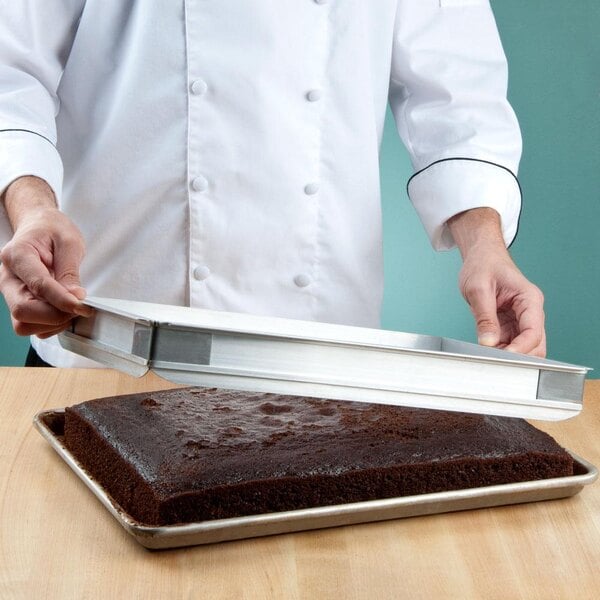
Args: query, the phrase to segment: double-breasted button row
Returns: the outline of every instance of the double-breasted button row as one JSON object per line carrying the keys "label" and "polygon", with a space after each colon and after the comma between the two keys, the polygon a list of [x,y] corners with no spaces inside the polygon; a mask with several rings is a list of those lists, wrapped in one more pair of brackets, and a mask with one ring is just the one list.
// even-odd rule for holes
{"label": "double-breasted button row", "polygon": [[[201,193],[206,192],[209,188],[209,181],[204,175],[199,174],[191,178],[190,185],[193,191]],[[204,96],[208,90],[208,85],[205,80],[199,78],[190,82],[189,87],[191,93],[195,96]],[[205,265],[198,265],[193,269],[192,274],[194,279],[199,282],[206,280],[211,274],[210,268]],[[294,283],[297,287],[302,288],[309,286],[313,280],[306,274],[300,273],[293,278]],[[310,103],[318,102],[322,97],[322,91],[316,88],[308,90],[305,94],[305,99]],[[310,182],[305,185],[304,189],[305,195],[315,195],[319,190],[319,184],[316,182]],[[326,4],[327,0],[313,0],[317,4]]]}

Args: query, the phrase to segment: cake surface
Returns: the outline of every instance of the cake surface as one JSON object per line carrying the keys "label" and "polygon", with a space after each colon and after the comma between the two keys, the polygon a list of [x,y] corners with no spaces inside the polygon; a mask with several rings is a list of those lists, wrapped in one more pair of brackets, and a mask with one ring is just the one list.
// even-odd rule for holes
{"label": "cake surface", "polygon": [[520,419],[308,398],[201,388],[178,389],[93,400],[65,409],[65,443],[82,465],[135,520],[152,525],[183,523],[327,505],[573,475],[573,459],[551,437]]}

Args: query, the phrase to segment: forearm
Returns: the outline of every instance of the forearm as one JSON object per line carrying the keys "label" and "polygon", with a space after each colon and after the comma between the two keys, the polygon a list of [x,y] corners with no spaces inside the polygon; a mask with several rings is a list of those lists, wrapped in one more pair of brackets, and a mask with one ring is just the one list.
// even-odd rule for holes
{"label": "forearm", "polygon": [[8,218],[14,231],[31,214],[46,210],[57,210],[56,200],[53,192],[49,185],[42,179],[34,176],[25,176],[17,179],[10,184],[2,196]]}
{"label": "forearm", "polygon": [[448,222],[448,226],[464,260],[470,253],[479,249],[492,249],[501,256],[509,256],[503,239],[500,216],[493,208],[477,208],[454,215]]}

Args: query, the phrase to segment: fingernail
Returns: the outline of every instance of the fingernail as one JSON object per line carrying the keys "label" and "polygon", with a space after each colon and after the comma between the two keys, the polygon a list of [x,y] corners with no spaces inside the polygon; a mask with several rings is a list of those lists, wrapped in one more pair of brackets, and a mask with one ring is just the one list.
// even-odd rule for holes
{"label": "fingernail", "polygon": [[485,346],[496,346],[498,339],[496,335],[492,333],[482,333],[478,338],[479,344]]}
{"label": "fingernail", "polygon": [[67,286],[67,290],[80,301],[84,299],[86,297],[86,293],[85,289],[80,286],[76,285],[72,286]]}
{"label": "fingernail", "polygon": [[91,307],[83,305],[77,305],[74,310],[75,314],[76,314],[83,317],[89,317],[93,315],[94,311],[95,310]]}

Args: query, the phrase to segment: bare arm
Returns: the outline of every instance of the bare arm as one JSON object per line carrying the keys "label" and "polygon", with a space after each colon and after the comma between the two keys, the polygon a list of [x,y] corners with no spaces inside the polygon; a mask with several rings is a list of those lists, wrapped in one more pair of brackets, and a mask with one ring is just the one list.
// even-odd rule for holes
{"label": "bare arm", "polygon": [[84,253],[84,243],[78,228],[57,208],[53,192],[46,182],[39,178],[26,176],[16,179],[5,191],[3,199],[14,233],[13,238],[0,252],[0,290],[4,296],[10,311],[15,332],[20,335],[36,334],[42,337],[49,337],[68,327],[70,320],[76,315],[90,316],[92,310],[81,303],[86,294],[79,281],[79,269]]}
{"label": "bare arm", "polygon": [[511,351],[544,357],[546,353],[546,339],[544,327],[543,294],[535,285],[528,281],[515,265],[505,246],[501,231],[500,217],[496,211],[490,208],[477,208],[455,215],[447,223],[463,258],[463,265],[459,278],[459,286],[475,317],[479,344],[500,347]]}

